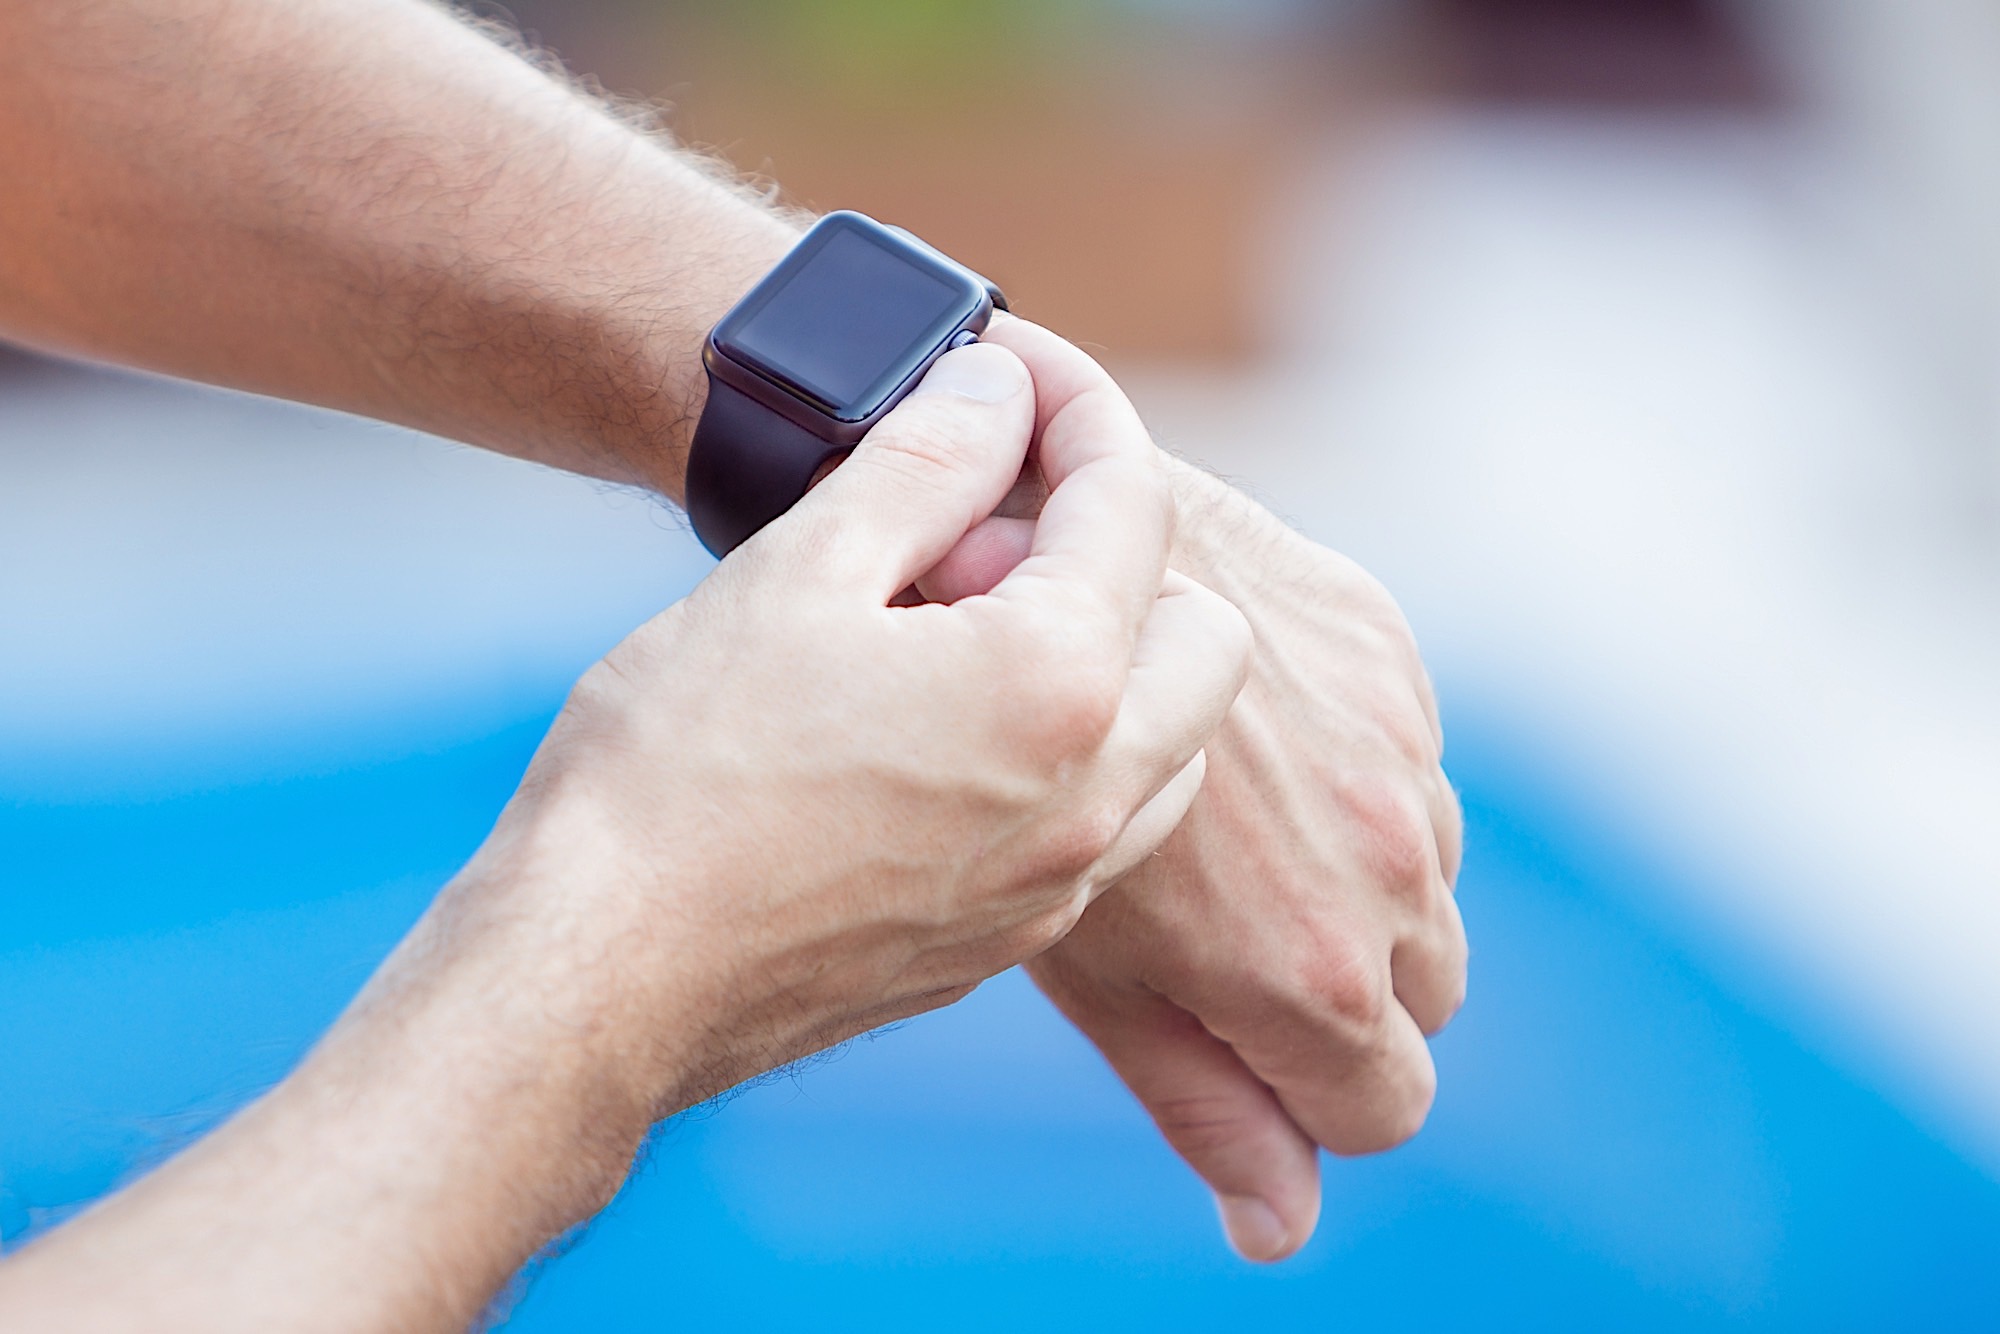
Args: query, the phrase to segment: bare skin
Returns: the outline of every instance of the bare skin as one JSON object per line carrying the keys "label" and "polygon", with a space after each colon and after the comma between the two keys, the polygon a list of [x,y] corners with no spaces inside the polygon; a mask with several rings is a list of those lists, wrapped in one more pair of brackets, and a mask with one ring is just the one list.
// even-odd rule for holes
{"label": "bare skin", "polygon": [[[797,224],[435,9],[411,0],[0,0],[0,330],[21,342],[355,411],[679,498],[687,443],[705,395],[698,355],[706,328],[791,245]],[[1247,1257],[1282,1259],[1310,1237],[1320,1198],[1316,1146],[1359,1153],[1399,1143],[1423,1121],[1435,1079],[1423,1036],[1448,1020],[1465,991],[1465,941],[1451,894],[1461,838],[1428,682],[1402,615],[1375,581],[1203,473],[1162,461],[1178,515],[1170,565],[1234,602],[1256,632],[1249,683],[1210,744],[1210,782],[1164,850],[1032,966],[1039,983],[1102,1049],[1219,1199],[1233,1241]],[[923,583],[945,602],[986,590],[1020,559],[1031,529],[1004,518],[975,526]],[[1060,340],[1017,320],[988,335],[1029,363],[1047,402],[1093,372],[1053,354]]]}

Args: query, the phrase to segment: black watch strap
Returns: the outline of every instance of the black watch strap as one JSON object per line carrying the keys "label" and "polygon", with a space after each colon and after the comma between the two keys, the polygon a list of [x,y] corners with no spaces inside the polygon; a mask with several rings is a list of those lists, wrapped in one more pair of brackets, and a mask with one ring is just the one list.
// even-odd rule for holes
{"label": "black watch strap", "polygon": [[805,494],[821,465],[847,447],[828,442],[710,374],[706,405],[697,424],[689,454],[685,482],[686,508],[693,530],[710,552],[721,558],[796,503]]}

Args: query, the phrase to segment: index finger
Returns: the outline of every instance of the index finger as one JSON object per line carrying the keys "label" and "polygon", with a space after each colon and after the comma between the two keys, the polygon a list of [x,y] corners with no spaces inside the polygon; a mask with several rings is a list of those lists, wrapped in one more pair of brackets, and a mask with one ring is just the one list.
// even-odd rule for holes
{"label": "index finger", "polygon": [[1172,498],[1158,452],[1132,404],[1106,372],[1083,351],[1039,326],[1012,317],[995,323],[984,338],[1010,349],[1025,362],[1035,383],[1040,465],[1049,491],[1025,559],[992,590],[1001,598],[1052,598],[1080,604],[1083,615],[1096,611],[1134,638],[1162,585],[1173,528]]}

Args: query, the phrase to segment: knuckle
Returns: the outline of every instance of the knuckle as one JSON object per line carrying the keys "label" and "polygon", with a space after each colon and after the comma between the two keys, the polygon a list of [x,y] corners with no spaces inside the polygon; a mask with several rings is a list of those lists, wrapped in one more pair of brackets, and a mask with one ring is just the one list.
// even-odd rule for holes
{"label": "knuckle", "polygon": [[1054,822],[1046,839],[1042,861],[1045,878],[1067,884],[1080,881],[1110,849],[1124,825],[1123,813],[1103,804],[1086,804]]}
{"label": "knuckle", "polygon": [[1397,1095],[1390,1097],[1382,1128],[1385,1139],[1390,1147],[1406,1142],[1419,1132],[1427,1120],[1435,1101],[1437,1086],[1435,1066],[1429,1057],[1427,1048],[1420,1048],[1423,1057],[1406,1063],[1403,1079],[1397,1081]]}
{"label": "knuckle", "polygon": [[1442,990],[1439,1011],[1430,1032],[1435,1033],[1446,1027],[1462,1010],[1467,998],[1468,988],[1467,971],[1462,960],[1449,977],[1446,987]]}
{"label": "knuckle", "polygon": [[1386,1029],[1393,997],[1389,951],[1373,949],[1359,934],[1332,923],[1310,919],[1297,923],[1289,933],[1290,949],[1264,978],[1270,994],[1303,1030],[1335,1038],[1345,1051],[1372,1050]]}
{"label": "knuckle", "polygon": [[1463,861],[1465,833],[1465,819],[1461,798],[1442,769],[1434,771],[1433,780],[1437,791],[1436,808],[1439,817],[1434,826],[1438,849],[1440,869],[1447,893],[1455,882]]}
{"label": "knuckle", "polygon": [[1384,1152],[1410,1141],[1422,1128],[1435,1101],[1436,1072],[1425,1048],[1420,1058],[1403,1061],[1384,1071],[1368,1094],[1365,1112],[1343,1126],[1335,1144],[1326,1145],[1331,1151],[1347,1157]]}
{"label": "knuckle", "polygon": [[1467,987],[1467,948],[1463,933],[1456,921],[1436,923],[1411,942],[1407,951],[1399,947],[1393,961],[1397,996],[1425,1034],[1434,1035],[1444,1029],[1464,1005]]}
{"label": "knuckle", "polygon": [[1255,646],[1254,633],[1247,618],[1235,604],[1201,584],[1190,581],[1185,594],[1191,598],[1205,624],[1205,637],[1221,658],[1232,666],[1240,679],[1247,674]]}
{"label": "knuckle", "polygon": [[1333,1019],[1343,1029],[1366,1037],[1380,1032],[1385,1025],[1393,996],[1385,972],[1377,961],[1346,940],[1321,943],[1298,969],[1307,1003]]}
{"label": "knuckle", "polygon": [[998,957],[991,961],[991,972],[998,972],[1039,956],[1061,941],[1075,925],[1083,910],[1083,894],[1074,893],[1052,908],[1031,915],[997,937]]}
{"label": "knuckle", "polygon": [[1440,1011],[1435,1029],[1442,1029],[1461,1011],[1467,998],[1469,983],[1469,946],[1463,929],[1455,916],[1447,931],[1441,953],[1445,982],[1439,993],[1441,998]]}
{"label": "knuckle", "polygon": [[1409,898],[1421,897],[1432,880],[1440,874],[1436,840],[1427,805],[1404,785],[1371,775],[1345,783],[1340,802],[1351,814],[1360,836],[1363,856],[1369,869],[1382,885]]}
{"label": "knuckle", "polygon": [[1085,669],[1075,673],[1056,690],[1048,718],[1054,730],[1058,751],[1065,756],[1094,753],[1105,743],[1115,723],[1122,700],[1120,685],[1110,673]]}
{"label": "knuckle", "polygon": [[1029,631],[1028,660],[1021,708],[1022,734],[1036,751],[1058,764],[1095,753],[1108,739],[1123,701],[1124,676],[1071,630],[1040,628]]}

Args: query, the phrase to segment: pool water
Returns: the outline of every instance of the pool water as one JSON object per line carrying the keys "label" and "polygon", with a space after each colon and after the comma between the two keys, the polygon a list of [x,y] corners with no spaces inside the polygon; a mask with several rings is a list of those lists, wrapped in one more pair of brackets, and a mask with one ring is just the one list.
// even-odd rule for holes
{"label": "pool water", "polygon": [[[1431,1124],[1412,1145],[1379,1158],[1327,1162],[1325,1221],[1300,1258],[1268,1270],[1237,1263],[1222,1243],[1208,1200],[1099,1061],[1016,973],[994,980],[961,1005],[875,1036],[662,1127],[630,1185],[602,1217],[522,1278],[503,1319],[509,1331],[606,1331],[713,1322],[737,1329],[1229,1329],[1266,1319],[1305,1329],[1976,1329],[2000,1324],[2000,1184],[1930,1131],[1914,1096],[1885,1085],[1823,1006],[1698,916],[1671,870],[1546,766],[1520,729],[1446,692],[1455,777],[1467,803],[1469,849],[1459,894],[1475,948],[1469,1006],[1436,1047],[1442,1089]],[[43,783],[30,767],[0,765],[0,1231],[9,1244],[54,1222],[201,1131],[292,1064],[484,834],[561,698],[554,688],[451,711],[345,720],[236,768],[191,755],[178,782],[172,754],[98,755],[106,781]]]}

